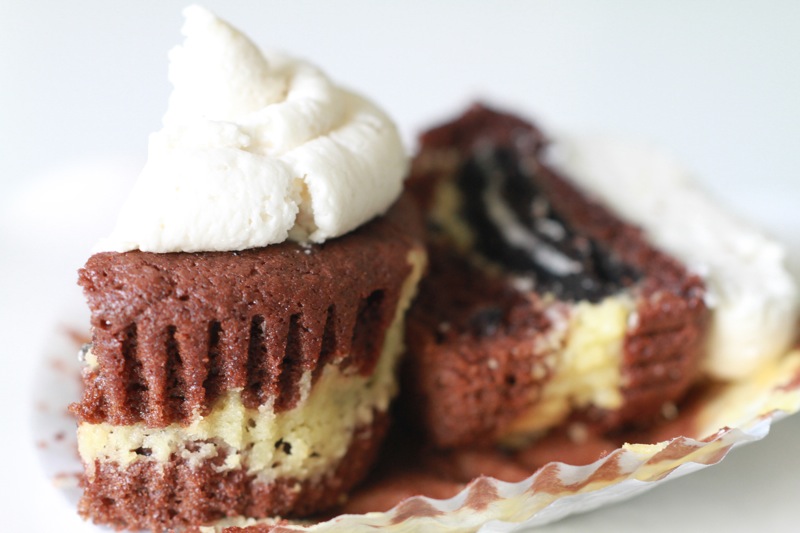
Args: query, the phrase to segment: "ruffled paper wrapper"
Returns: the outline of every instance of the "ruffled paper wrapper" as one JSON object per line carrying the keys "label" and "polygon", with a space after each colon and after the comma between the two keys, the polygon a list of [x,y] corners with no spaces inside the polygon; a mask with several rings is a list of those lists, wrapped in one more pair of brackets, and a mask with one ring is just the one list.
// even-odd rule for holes
{"label": "ruffled paper wrapper", "polygon": [[[692,418],[688,426],[683,421],[674,427],[691,427],[694,436],[679,436],[654,444],[626,444],[589,465],[577,466],[556,462],[547,463],[521,482],[510,483],[484,476],[477,477],[452,498],[440,500],[421,496],[409,497],[387,512],[342,515],[327,521],[311,525],[279,525],[275,531],[349,532],[397,531],[473,531],[489,523],[494,532],[511,531],[546,524],[565,517],[631,498],[667,481],[720,462],[733,447],[765,438],[773,422],[800,410],[800,349],[796,349],[742,382],[710,386],[693,401],[693,407],[679,416]],[[65,405],[79,396],[79,367],[74,355],[80,340],[73,334],[59,333],[49,347],[38,381],[34,426],[46,473],[56,480],[69,499],[77,503],[80,494],[76,481],[81,470],[75,451],[74,420],[65,415]],[[202,531],[220,531],[220,526]]]}

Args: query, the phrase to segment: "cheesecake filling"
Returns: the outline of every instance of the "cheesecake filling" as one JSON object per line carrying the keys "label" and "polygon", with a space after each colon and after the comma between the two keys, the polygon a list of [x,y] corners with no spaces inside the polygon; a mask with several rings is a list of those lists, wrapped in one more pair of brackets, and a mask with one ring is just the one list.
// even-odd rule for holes
{"label": "cheesecake filling", "polygon": [[571,310],[568,318],[551,317],[553,326],[548,334],[551,345],[557,346],[545,359],[549,378],[533,406],[522,414],[505,429],[500,437],[504,443],[515,446],[563,422],[573,411],[593,406],[607,410],[619,409],[623,403],[622,388],[623,382],[621,370],[626,332],[635,312],[634,301],[625,294],[606,298],[599,303],[580,302]]}
{"label": "cheesecake filling", "polygon": [[299,481],[318,478],[331,470],[346,453],[357,430],[369,426],[377,413],[385,413],[397,391],[395,368],[403,348],[404,316],[414,295],[426,261],[424,251],[412,250],[407,257],[412,269],[404,283],[394,318],[388,329],[377,365],[372,375],[367,376],[341,371],[338,366],[328,364],[313,387],[310,372],[301,378],[300,399],[295,407],[277,414],[269,402],[255,409],[244,407],[240,390],[229,390],[219,398],[207,416],[197,417],[188,425],[172,424],[164,428],[151,428],[142,423],[124,426],[82,423],[78,429],[79,455],[87,466],[87,476],[92,479],[96,461],[116,463],[124,468],[137,461],[151,461],[163,464],[169,462],[175,454],[188,461],[191,466],[198,466],[210,460],[221,470],[243,469],[256,476],[259,481],[268,482],[280,478],[292,478]]}

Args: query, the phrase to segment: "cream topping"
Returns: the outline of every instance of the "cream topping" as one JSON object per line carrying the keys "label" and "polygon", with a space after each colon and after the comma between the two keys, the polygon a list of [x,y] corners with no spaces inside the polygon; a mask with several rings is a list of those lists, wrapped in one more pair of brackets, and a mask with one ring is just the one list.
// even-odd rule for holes
{"label": "cream topping", "polygon": [[408,160],[396,127],[382,111],[362,97],[335,85],[324,73],[308,63],[276,53],[264,54],[243,34],[202,7],[192,6],[185,9],[184,43],[171,51],[169,75],[173,88],[162,129],[150,136],[148,159],[110,237],[100,242],[97,250],[124,251],[135,249],[156,252],[226,251],[265,246],[287,240],[320,242],[344,234],[385,211],[400,194]]}
{"label": "cream topping", "polygon": [[711,201],[692,181],[687,171],[665,155],[649,147],[603,138],[565,138],[556,143],[550,153],[551,162],[575,183],[610,207],[623,218],[643,229],[653,244],[678,258],[706,280],[708,291],[708,303],[713,312],[709,335],[705,367],[709,374],[720,379],[745,378],[759,366],[784,354],[793,340],[798,312],[798,286],[785,267],[785,251],[782,246],[726,212]]}

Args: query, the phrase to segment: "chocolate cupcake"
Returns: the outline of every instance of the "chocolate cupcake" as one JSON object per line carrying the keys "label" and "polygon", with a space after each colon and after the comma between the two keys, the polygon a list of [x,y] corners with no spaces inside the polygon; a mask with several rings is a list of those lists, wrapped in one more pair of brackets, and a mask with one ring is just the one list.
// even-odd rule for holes
{"label": "chocolate cupcake", "polygon": [[403,315],[420,277],[424,253],[414,234],[420,227],[406,198],[384,216],[346,236],[318,245],[281,244],[239,252],[155,253],[137,251],[95,254],[81,271],[80,280],[92,312],[92,343],[83,399],[72,408],[79,418],[79,450],[87,468],[81,512],[98,522],[120,526],[154,528],[207,523],[224,516],[303,516],[331,507],[368,471],[388,424],[387,408],[396,391],[394,368],[402,346]]}
{"label": "chocolate cupcake", "polygon": [[395,366],[403,347],[404,317],[425,265],[421,218],[411,198],[398,198],[406,170],[403,148],[393,124],[368,101],[336,87],[313,66],[283,57],[265,58],[243,35],[202,8],[187,8],[186,43],[172,53],[171,78],[175,87],[163,130],[152,136],[148,162],[113,234],[81,269],[79,279],[92,313],[92,342],[85,355],[84,395],[72,408],[79,421],[78,440],[85,471],[80,513],[95,522],[119,528],[163,530],[211,524],[226,517],[308,516],[336,506],[369,470],[389,424],[388,407],[396,392]]}
{"label": "chocolate cupcake", "polygon": [[568,421],[578,421],[600,432],[649,423],[669,414],[696,378],[708,319],[705,283],[673,257],[653,246],[641,231],[586,194],[548,164],[544,156],[548,142],[537,128],[517,117],[477,105],[456,120],[422,135],[409,184],[426,209],[431,268],[408,320],[408,354],[404,384],[408,405],[436,447],[450,447],[494,443],[516,446]]}

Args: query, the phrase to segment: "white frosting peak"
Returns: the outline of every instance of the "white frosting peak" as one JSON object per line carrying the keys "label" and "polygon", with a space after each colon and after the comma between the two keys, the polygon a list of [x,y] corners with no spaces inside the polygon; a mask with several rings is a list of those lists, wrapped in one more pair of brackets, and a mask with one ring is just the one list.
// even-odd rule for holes
{"label": "white frosting peak", "polygon": [[785,354],[793,340],[798,314],[798,285],[785,268],[785,251],[780,245],[718,207],[695,185],[687,172],[669,157],[650,147],[603,138],[569,138],[556,143],[550,153],[552,163],[584,190],[611,208],[623,218],[643,229],[652,243],[681,260],[706,281],[708,292],[707,302],[713,311],[705,362],[706,371],[716,378],[731,379],[746,377],[763,363]]}
{"label": "white frosting peak", "polygon": [[169,79],[173,86],[169,108],[163,120],[166,126],[183,124],[200,119],[235,122],[242,120],[252,113],[282,100],[287,90],[287,80],[285,76],[277,75],[260,51],[248,38],[204,8],[197,6],[191,6],[184,9],[185,23],[182,29],[185,39],[183,45],[176,46],[169,54],[170,62]]}
{"label": "white frosting peak", "polygon": [[362,97],[335,86],[322,72],[307,63],[277,54],[263,55],[249,39],[202,7],[192,6],[185,9],[184,44],[170,51],[170,81],[174,87],[161,130],[150,136],[148,159],[111,235],[98,246],[102,250],[125,251],[133,249],[156,252],[227,251],[263,246],[289,240],[320,242],[346,233],[385,211],[400,194],[408,160],[396,127],[384,113]]}

